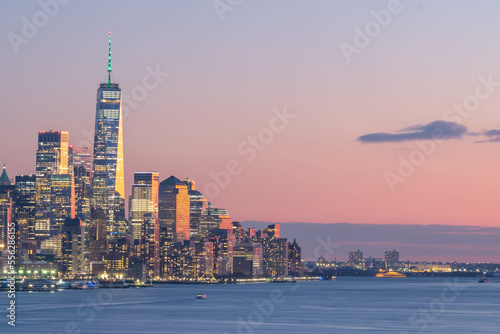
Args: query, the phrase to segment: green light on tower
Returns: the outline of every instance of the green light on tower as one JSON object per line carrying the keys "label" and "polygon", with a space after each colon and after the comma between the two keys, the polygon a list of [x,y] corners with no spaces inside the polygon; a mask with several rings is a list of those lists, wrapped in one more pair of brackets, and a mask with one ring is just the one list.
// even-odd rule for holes
{"label": "green light on tower", "polygon": [[108,59],[108,88],[112,87],[111,86],[111,32],[109,32],[108,41],[109,46]]}

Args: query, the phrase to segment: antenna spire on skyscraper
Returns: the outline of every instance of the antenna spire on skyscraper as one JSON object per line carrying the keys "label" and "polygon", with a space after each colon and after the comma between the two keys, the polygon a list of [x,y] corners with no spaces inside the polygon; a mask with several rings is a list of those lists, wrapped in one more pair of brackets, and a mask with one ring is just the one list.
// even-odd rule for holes
{"label": "antenna spire on skyscraper", "polygon": [[108,57],[108,88],[112,87],[111,86],[111,32],[109,32],[108,39],[109,48]]}

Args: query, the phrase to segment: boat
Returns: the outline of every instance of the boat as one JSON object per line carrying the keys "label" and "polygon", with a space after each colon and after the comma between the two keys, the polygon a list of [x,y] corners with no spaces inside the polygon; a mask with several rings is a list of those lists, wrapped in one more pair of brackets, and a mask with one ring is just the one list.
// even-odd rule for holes
{"label": "boat", "polygon": [[205,299],[207,298],[206,294],[200,294],[202,293],[196,295],[196,299]]}
{"label": "boat", "polygon": [[479,279],[478,282],[479,283],[488,283],[488,279],[485,277],[483,277]]}
{"label": "boat", "polygon": [[380,278],[405,278],[406,276],[406,274],[394,271],[391,269],[387,270],[380,270],[375,276],[375,277]]}
{"label": "boat", "polygon": [[71,288],[74,289],[95,289],[99,288],[99,281],[90,279],[91,280],[72,280],[71,283]]}
{"label": "boat", "polygon": [[38,279],[40,280],[26,280],[22,282],[19,288],[19,290],[24,291],[57,291],[57,285],[53,282],[48,280],[42,279]]}

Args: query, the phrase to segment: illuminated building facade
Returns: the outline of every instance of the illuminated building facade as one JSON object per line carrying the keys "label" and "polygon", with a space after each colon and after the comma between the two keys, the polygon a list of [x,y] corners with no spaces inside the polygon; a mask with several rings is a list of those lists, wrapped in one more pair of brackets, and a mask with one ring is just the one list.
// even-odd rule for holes
{"label": "illuminated building facade", "polygon": [[232,275],[233,271],[233,252],[235,244],[235,238],[232,230],[226,229],[214,228],[209,231],[209,240],[213,243],[214,247],[214,274],[220,276],[225,276]]}
{"label": "illuminated building facade", "polygon": [[160,275],[159,224],[158,212],[159,206],[158,200],[159,196],[159,174],[156,172],[136,172],[134,175],[134,183],[132,186],[132,192],[129,203],[129,213],[131,242],[136,245],[140,245],[141,253],[140,258],[146,263],[149,276],[156,276]]}
{"label": "illuminated building facade", "polygon": [[54,174],[50,176],[50,221],[53,232],[51,235],[54,235],[58,233],[63,225],[66,218],[75,218],[75,199],[73,175],[67,174]]}
{"label": "illuminated building facade", "polygon": [[233,228],[233,233],[235,236],[236,243],[243,243],[245,239],[245,231],[241,225],[238,221],[234,221],[236,222],[232,222]]}
{"label": "illuminated building facade", "polygon": [[51,176],[68,174],[68,133],[63,131],[41,131],[38,135],[38,149],[36,152],[36,210],[35,233],[36,238],[40,241],[54,234],[54,228],[51,232]]}
{"label": "illuminated building facade", "polygon": [[[137,240],[141,238],[141,232],[143,219],[146,214],[152,214],[156,222],[158,214],[159,177],[158,172],[148,172],[146,173],[134,173],[134,183],[132,186],[132,192],[129,204],[129,218],[131,226],[130,232],[132,240]],[[159,228],[157,228],[158,232],[159,234]]]}
{"label": "illuminated building facade", "polygon": [[122,275],[126,277],[127,271],[131,266],[129,255],[130,255],[130,244],[128,238],[118,238],[113,242],[108,245],[109,251],[104,257],[105,269],[108,274],[117,275]]}
{"label": "illuminated building facade", "polygon": [[90,174],[90,170],[88,170],[82,166],[78,166],[74,165],[74,172],[75,203],[75,207],[76,217],[80,218],[84,222],[90,219],[90,199],[91,193]]}
{"label": "illuminated building facade", "polygon": [[204,275],[213,275],[214,266],[213,247],[213,243],[203,239],[194,243],[195,250],[193,258],[193,276],[198,278]]}
{"label": "illuminated building facade", "polygon": [[289,258],[288,240],[285,238],[277,238],[271,237],[262,241],[263,255],[263,268],[264,274],[268,277],[284,277],[288,276]]}
{"label": "illuminated building facade", "polygon": [[173,242],[167,250],[165,254],[164,263],[164,275],[168,278],[184,278],[193,277],[194,270],[193,261],[194,246],[193,241],[185,240],[181,242]]}
{"label": "illuminated building facade", "polygon": [[219,208],[208,207],[203,213],[200,218],[198,229],[198,233],[203,236],[207,236],[212,228],[230,230],[232,233],[233,227],[230,216],[225,209]]}
{"label": "illuminated building facade", "polygon": [[385,252],[385,260],[386,264],[388,267],[393,266],[399,263],[399,252],[394,249],[395,250],[390,250]]}
{"label": "illuminated building facade", "polygon": [[267,232],[268,237],[280,238],[280,223],[278,223],[274,224],[268,225],[268,227],[265,231]]}
{"label": "illuminated building facade", "polygon": [[73,147],[72,159],[74,168],[75,167],[82,167],[86,169],[87,171],[91,172],[92,168],[92,149],[87,147]]}
{"label": "illuminated building facade", "polygon": [[174,176],[170,176],[159,184],[159,208],[160,230],[160,234],[162,238],[166,238],[173,239],[177,241],[189,240],[190,234],[190,197],[188,191],[188,186],[183,182]]}
{"label": "illuminated building facade", "polygon": [[85,231],[81,221],[79,218],[67,218],[62,226],[61,241],[61,258],[62,272],[66,274],[78,275],[82,275],[88,272],[88,254],[85,245]]}
{"label": "illuminated building facade", "polygon": [[94,262],[99,262],[103,261],[104,256],[108,253],[107,244],[108,246],[106,231],[107,231],[106,227],[107,223],[106,218],[105,211],[101,209],[93,208],[91,210],[91,219],[88,225],[89,258],[89,261]]}
{"label": "illuminated building facade", "polygon": [[109,36],[108,77],[108,83],[101,83],[97,91],[96,111],[92,171],[92,207],[103,211],[106,222],[107,239],[112,240],[126,235],[126,229],[124,203],[125,194],[124,177],[123,142],[122,119],[122,95],[118,83],[111,83],[111,36]]}
{"label": "illuminated building facade", "polygon": [[14,200],[14,207],[13,218],[16,222],[18,229],[18,238],[21,240],[35,240],[35,223],[36,201],[36,174],[31,174],[29,175],[20,175],[15,177]]}
{"label": "illuminated building facade", "polygon": [[292,274],[298,275],[300,271],[301,267],[301,249],[295,239],[294,239],[293,243],[289,243],[289,273]]}
{"label": "illuminated building facade", "polygon": [[[201,218],[205,210],[208,208],[209,204],[208,200],[202,195],[202,193],[197,190],[192,189],[188,191],[190,198],[190,235],[198,234],[199,230],[199,226]],[[191,188],[194,187],[194,181],[191,180]]]}
{"label": "illuminated building facade", "polygon": [[359,250],[355,251],[353,251],[349,252],[349,263],[353,265],[358,265],[362,263],[363,261],[363,252]]}
{"label": "illuminated building facade", "polygon": [[262,276],[262,245],[259,243],[236,243],[233,252],[233,274],[237,276],[250,277],[255,277]]}

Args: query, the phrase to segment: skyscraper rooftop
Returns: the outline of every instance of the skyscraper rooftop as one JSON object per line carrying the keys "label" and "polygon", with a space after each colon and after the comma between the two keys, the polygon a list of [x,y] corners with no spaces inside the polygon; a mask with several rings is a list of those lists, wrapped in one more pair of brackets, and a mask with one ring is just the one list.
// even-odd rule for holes
{"label": "skyscraper rooftop", "polygon": [[0,185],[11,185],[11,182],[7,174],[6,169],[5,163],[4,162],[3,171],[0,177]]}

